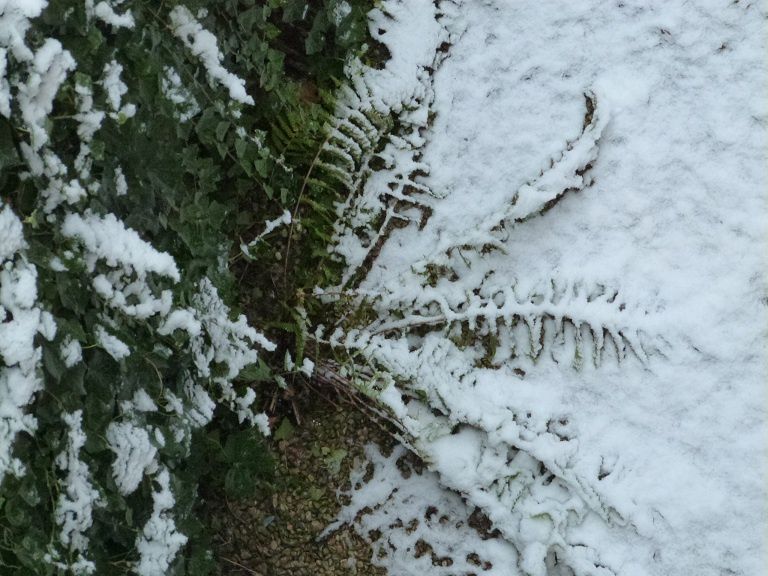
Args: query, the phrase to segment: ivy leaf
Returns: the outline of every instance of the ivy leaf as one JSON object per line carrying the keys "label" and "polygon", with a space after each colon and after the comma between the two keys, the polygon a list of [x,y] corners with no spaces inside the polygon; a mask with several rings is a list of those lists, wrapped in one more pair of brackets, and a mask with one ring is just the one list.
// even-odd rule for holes
{"label": "ivy leaf", "polygon": [[326,43],[326,35],[330,25],[327,16],[326,10],[324,8],[319,10],[313,22],[313,25],[305,42],[305,48],[307,55],[311,55],[319,53],[322,50]]}
{"label": "ivy leaf", "polygon": [[0,119],[0,175],[3,179],[7,176],[11,169],[21,164],[21,160],[15,146],[10,124],[5,119]]}
{"label": "ivy leaf", "polygon": [[231,123],[227,121],[221,121],[217,124],[215,134],[216,134],[216,138],[219,142],[223,142],[224,139],[228,131],[231,126]]}
{"label": "ivy leaf", "polygon": [[273,374],[271,369],[260,357],[257,363],[248,365],[238,374],[238,379],[249,382],[265,382],[273,380]]}

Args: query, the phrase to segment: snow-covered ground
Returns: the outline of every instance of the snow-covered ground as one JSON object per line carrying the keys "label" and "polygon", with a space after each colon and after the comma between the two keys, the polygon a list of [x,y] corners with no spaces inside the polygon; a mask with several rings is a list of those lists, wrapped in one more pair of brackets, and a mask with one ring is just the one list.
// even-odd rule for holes
{"label": "snow-covered ground", "polygon": [[[525,2],[465,1],[438,20],[453,35],[448,53],[431,78],[433,123],[425,133],[422,160],[430,174],[418,180],[432,191],[421,199],[432,211],[423,229],[414,224],[392,232],[361,286],[370,294],[380,294],[379,310],[412,308],[371,329],[375,360],[418,379],[427,406],[442,413],[435,422],[415,405],[389,399],[444,485],[460,492],[471,506],[480,506],[521,555],[505,574],[570,574],[541,559],[554,548],[576,574],[751,576],[765,573],[768,520],[766,498],[768,284],[766,278],[768,176],[767,3],[742,0]],[[517,319],[545,315],[543,349],[534,360],[515,352],[480,366],[474,352],[445,343],[449,331],[392,336],[394,329],[436,324],[461,314],[456,303],[476,289],[475,312],[486,295],[515,285]],[[570,507],[540,487],[526,492],[529,503],[507,498],[498,481],[511,475],[510,463],[498,456],[503,445],[531,455],[562,481],[562,496],[583,502]],[[633,347],[640,357],[618,362],[614,343],[606,344],[598,367],[588,360],[597,339],[615,326],[618,346]],[[584,353],[563,354],[578,330],[554,328],[561,317],[581,319]],[[551,287],[565,293],[565,308],[523,309],[531,292],[555,302]],[[445,277],[426,287],[428,264],[441,265]],[[558,198],[543,215],[527,208]],[[548,513],[553,518],[534,528],[525,523]],[[448,433],[439,420],[470,427]],[[389,21],[393,33],[413,22]],[[409,1],[387,3],[407,13]],[[552,433],[553,421],[564,422],[565,431]]]}

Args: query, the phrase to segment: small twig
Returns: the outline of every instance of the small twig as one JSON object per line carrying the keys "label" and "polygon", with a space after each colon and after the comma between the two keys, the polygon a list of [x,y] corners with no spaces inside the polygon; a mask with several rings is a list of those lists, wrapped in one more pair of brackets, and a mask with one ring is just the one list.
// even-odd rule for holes
{"label": "small twig", "polygon": [[291,399],[291,403],[294,415],[298,426],[301,426],[302,421],[300,415],[295,399]]}
{"label": "small twig", "polygon": [[253,570],[235,561],[228,558],[222,556],[223,560],[244,570],[250,574],[257,576],[261,576],[260,574]]}
{"label": "small twig", "polygon": [[287,281],[289,261],[289,257],[291,248],[294,228],[300,205],[310,177],[325,146],[330,138],[330,133],[319,147],[317,152],[311,163],[309,168],[303,180],[297,200],[292,215],[287,244],[286,249],[283,276],[283,284],[286,285]]}

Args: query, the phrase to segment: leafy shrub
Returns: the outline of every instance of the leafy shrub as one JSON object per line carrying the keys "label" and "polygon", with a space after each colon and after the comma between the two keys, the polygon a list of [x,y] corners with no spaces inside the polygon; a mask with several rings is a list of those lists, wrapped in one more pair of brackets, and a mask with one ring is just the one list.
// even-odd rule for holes
{"label": "leafy shrub", "polygon": [[[270,359],[259,354],[296,339],[289,370],[309,370],[302,357],[305,291],[337,273],[325,253],[336,193],[315,167],[333,91],[347,55],[364,51],[366,2],[337,0],[195,0],[160,3],[144,1],[7,0],[0,5],[0,477],[0,572],[31,574],[205,574],[213,567],[204,528],[194,514],[200,477],[234,496],[249,494],[257,477],[267,477],[271,466],[256,431],[269,433],[267,417],[256,412],[256,382],[274,380]],[[238,290],[231,262],[248,288],[245,301],[257,330],[229,306]]]}

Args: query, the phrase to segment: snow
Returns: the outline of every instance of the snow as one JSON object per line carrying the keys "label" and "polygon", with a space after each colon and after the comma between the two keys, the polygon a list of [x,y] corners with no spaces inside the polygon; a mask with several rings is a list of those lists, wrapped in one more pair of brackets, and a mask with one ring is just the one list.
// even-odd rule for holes
{"label": "snow", "polygon": [[21,221],[15,215],[9,206],[4,206],[0,212],[0,263],[10,259],[25,246]]}
{"label": "snow", "polygon": [[177,5],[169,14],[173,28],[173,32],[205,67],[209,80],[212,84],[218,83],[228,89],[231,99],[244,104],[254,104],[254,99],[245,92],[245,80],[226,70],[221,63],[224,57],[219,49],[216,37],[202,26],[185,6]]}
{"label": "snow", "polygon": [[0,238],[4,241],[0,250],[0,358],[3,362],[0,366],[0,484],[8,473],[19,476],[24,472],[24,465],[12,455],[13,442],[19,432],[33,433],[36,428],[36,419],[24,409],[34,400],[35,394],[43,388],[39,372],[42,354],[40,347],[34,345],[37,333],[49,340],[55,336],[56,326],[50,314],[37,306],[37,270],[26,258],[22,223],[8,206],[0,206]]}
{"label": "snow", "polygon": [[141,278],[151,272],[168,277],[176,281],[180,279],[179,271],[173,259],[169,254],[155,250],[151,245],[141,239],[137,232],[128,228],[112,213],[102,216],[87,212],[83,215],[72,213],[66,215],[62,227],[62,232],[65,236],[78,239],[88,251],[97,259],[103,259],[108,266],[114,268],[122,267],[129,271],[135,271]]}
{"label": "snow", "polygon": [[137,538],[136,545],[140,558],[134,569],[139,576],[162,576],[166,574],[177,553],[187,543],[187,537],[176,530],[175,522],[169,513],[176,502],[170,489],[170,476],[167,469],[163,468],[154,479],[160,489],[152,492],[153,506],[152,515],[142,529],[141,535]]}
{"label": "snow", "polygon": [[128,185],[124,174],[121,166],[117,166],[115,169],[115,192],[117,196],[125,196],[128,192]]}
{"label": "snow", "polygon": [[[336,175],[339,182],[350,193],[347,200],[336,207],[340,219],[335,225],[333,252],[343,257],[348,265],[342,284],[347,284],[381,238],[379,231],[369,229],[383,210],[384,221],[379,230],[385,229],[398,217],[391,208],[386,209],[385,204],[405,199],[405,190],[411,188],[421,190],[425,188],[411,176],[420,172],[429,172],[429,167],[419,160],[424,142],[422,135],[428,124],[428,109],[434,96],[430,69],[437,67],[443,56],[438,47],[450,39],[452,33],[436,21],[436,5],[427,2],[409,3],[390,2],[370,12],[369,29],[374,38],[386,43],[392,57],[382,69],[366,67],[358,60],[351,60],[344,69],[351,85],[342,88],[339,94],[332,127],[317,165]],[[372,172],[368,164],[376,153],[384,162],[384,169]],[[400,126],[397,134],[387,135],[391,122]],[[362,192],[358,198],[354,193],[361,188]],[[339,168],[340,162],[346,166],[345,171]]]}
{"label": "snow", "polygon": [[4,48],[0,48],[0,112],[4,117],[9,118],[11,113],[11,96],[9,83],[6,77],[7,71],[7,50]]}
{"label": "snow", "polygon": [[65,413],[62,417],[68,428],[67,448],[56,457],[56,466],[66,474],[62,490],[59,495],[55,512],[56,523],[61,527],[59,538],[62,545],[66,547],[70,553],[75,553],[79,563],[79,572],[73,568],[76,573],[90,573],[94,568],[93,563],[87,560],[84,556],[88,548],[88,538],[86,534],[93,522],[93,510],[101,501],[98,491],[92,485],[88,465],[80,459],[79,454],[85,444],[86,436],[82,429],[82,409],[71,413]]}
{"label": "snow", "polygon": [[195,116],[201,111],[198,103],[190,91],[184,86],[177,70],[167,65],[164,69],[164,75],[161,79],[161,90],[164,96],[176,106],[176,117],[180,123],[186,122]]}
{"label": "snow", "polygon": [[201,332],[202,326],[199,320],[197,320],[195,310],[191,309],[176,309],[169,313],[162,325],[158,329],[159,335],[166,335],[170,334],[176,330],[185,330],[190,336],[195,337],[199,336]]}
{"label": "snow", "polygon": [[[230,319],[230,310],[219,297],[217,290],[207,277],[200,282],[192,303],[195,310],[197,319],[207,338],[200,334],[192,336],[190,347],[194,355],[198,376],[202,378],[210,377],[220,390],[220,402],[226,403],[237,415],[239,422],[249,421],[251,425],[257,425],[265,434],[269,431],[265,415],[253,413],[250,407],[256,398],[254,390],[248,388],[243,396],[238,397],[231,382],[246,366],[258,361],[258,353],[254,344],[268,351],[273,351],[276,346],[247,323],[245,316],[240,314],[235,321]],[[224,374],[220,376],[212,376],[211,368],[214,363],[224,368]],[[195,387],[191,398],[200,397],[201,392],[207,396],[204,392]],[[207,410],[201,410],[202,420],[211,420]]]}
{"label": "snow", "polygon": [[158,408],[147,392],[143,389],[140,389],[135,392],[131,401],[131,408],[136,411],[141,412],[155,412]]}
{"label": "snow", "polygon": [[110,117],[121,123],[135,115],[136,111],[136,106],[131,103],[122,105],[122,97],[128,92],[128,86],[122,81],[121,76],[123,69],[123,65],[114,60],[104,65],[103,77],[101,81],[101,85],[107,94],[107,102],[111,110]]}
{"label": "snow", "polygon": [[30,132],[31,148],[32,152],[36,152],[48,142],[48,136],[45,126],[47,116],[51,113],[55,96],[70,71],[75,68],[75,62],[70,53],[64,49],[58,40],[48,38],[35,53],[29,71],[29,75],[25,83],[19,85],[17,97],[22,116]]}
{"label": "snow", "polygon": [[102,86],[107,94],[107,102],[111,110],[110,117],[120,122],[133,117],[136,112],[136,108],[134,104],[129,103],[121,106],[122,98],[128,91],[128,86],[122,81],[121,76],[123,69],[123,65],[114,60],[104,65],[103,77],[101,81]]}
{"label": "snow", "polygon": [[[423,174],[407,194],[409,206],[394,211],[379,200],[388,196],[388,173],[410,174],[414,155],[383,153],[386,168],[350,185],[358,193],[342,208],[357,220],[340,219],[335,251],[347,260],[349,281],[376,244],[381,250],[355,293],[380,315],[370,326],[334,336],[336,343],[361,352],[380,369],[380,399],[396,416],[409,443],[439,476],[441,484],[482,509],[520,556],[509,572],[533,576],[558,573],[553,563],[566,564],[574,574],[759,574],[765,564],[766,508],[766,311],[768,296],[764,266],[768,107],[763,29],[768,9],[764,2],[552,2],[548,3],[464,2],[455,10],[447,0],[434,9],[414,0],[387,1],[372,16],[372,25],[393,54],[387,71],[365,73],[404,79],[398,94],[415,107],[410,117],[434,117],[419,146]],[[430,64],[441,36],[452,44],[427,85],[408,71]],[[372,226],[380,216],[408,223],[383,238]],[[389,86],[362,79],[371,89],[370,102],[394,95]],[[434,96],[411,101],[409,93],[429,86]],[[355,160],[354,138],[336,142]],[[417,25],[424,34],[406,33]]]}
{"label": "snow", "polygon": [[207,424],[212,419],[216,404],[201,385],[188,381],[184,387],[184,393],[191,405],[186,408],[185,415],[194,427],[201,427]]}
{"label": "snow", "polygon": [[60,349],[60,353],[62,360],[67,368],[71,368],[77,364],[82,360],[82,347],[80,342],[68,336],[62,343]]}
{"label": "snow", "polygon": [[94,6],[94,0],[85,0],[86,13],[89,18],[95,17],[115,29],[125,28],[130,29],[136,25],[130,9],[121,14],[115,13],[115,6],[121,5],[124,0],[103,0]]}
{"label": "snow", "polygon": [[[438,576],[450,576],[480,572],[489,576],[508,576],[508,567],[517,564],[517,554],[515,548],[498,538],[485,539],[471,527],[473,509],[456,494],[441,488],[437,474],[427,471],[419,472],[404,460],[406,449],[399,445],[386,457],[374,444],[365,447],[366,465],[372,469],[371,479],[365,482],[366,466],[362,465],[352,470],[351,489],[342,493],[349,498],[349,503],[342,507],[335,522],[326,528],[317,539],[322,540],[344,524],[350,524],[361,537],[373,546],[372,561],[374,565],[387,568],[389,574],[401,576],[421,576],[426,573]],[[433,559],[451,558],[453,562],[449,565],[433,562]],[[420,543],[431,546],[426,553],[420,548]],[[489,570],[480,570],[487,562],[491,565]]]}
{"label": "snow", "polygon": [[128,87],[120,78],[123,70],[123,66],[113,59],[112,61],[104,65],[104,75],[102,81],[102,85],[107,94],[107,100],[112,110],[116,111],[120,109],[122,96],[127,92]]}
{"label": "snow", "polygon": [[341,1],[333,5],[332,12],[332,17],[335,25],[338,27],[351,12],[352,8],[349,3],[345,0],[341,0]]}
{"label": "snow", "polygon": [[311,377],[314,371],[315,363],[310,359],[305,357],[302,361],[302,366],[301,364],[300,370],[307,378]]}
{"label": "snow", "polygon": [[109,447],[116,455],[112,465],[113,477],[120,493],[124,495],[129,495],[137,489],[146,471],[151,473],[157,469],[156,455],[157,450],[150,440],[150,436],[146,429],[131,422],[111,422],[107,429],[106,436]]}
{"label": "snow", "polygon": [[[254,413],[255,391],[236,392],[232,381],[244,367],[258,360],[257,347],[271,351],[275,347],[242,316],[233,319],[210,280],[204,278],[193,301],[196,307],[180,308],[174,298],[183,274],[170,254],[157,250],[114,214],[99,214],[85,208],[92,198],[98,204],[102,183],[113,177],[115,195],[128,194],[128,180],[116,157],[105,170],[94,175],[91,145],[105,118],[121,124],[136,113],[136,106],[124,101],[130,91],[118,53],[104,67],[100,78],[70,77],[78,65],[59,40],[34,35],[28,47],[25,42],[31,19],[39,16],[48,2],[0,0],[0,114],[10,118],[23,138],[17,143],[26,170],[18,175],[39,190],[40,207],[22,223],[11,206],[0,200],[0,485],[8,474],[19,477],[26,473],[24,463],[13,456],[14,443],[21,432],[33,437],[38,424],[30,407],[44,386],[41,343],[54,340],[58,329],[55,317],[38,298],[38,269],[28,260],[24,229],[39,230],[41,217],[46,230],[65,243],[44,258],[50,275],[82,273],[95,298],[95,322],[86,322],[87,335],[80,341],[66,331],[55,347],[66,369],[84,362],[84,348],[101,347],[119,362],[134,352],[125,332],[126,324],[137,322],[164,337],[176,331],[174,350],[159,341],[155,349],[160,353],[193,353],[199,370],[178,374],[184,383],[177,396],[166,389],[159,399],[138,388],[130,399],[119,402],[120,414],[105,429],[88,432],[103,436],[114,455],[111,471],[118,491],[124,496],[134,493],[147,475],[155,478],[153,514],[135,539],[140,561],[133,567],[138,574],[165,574],[187,538],[177,531],[171,511],[175,504],[170,487],[170,474],[162,465],[166,434],[146,421],[162,408],[168,431],[189,453],[192,429],[208,424],[219,402],[229,407],[241,420],[269,435],[268,416]],[[54,520],[59,527],[43,556],[54,571],[79,575],[96,573],[96,566],[88,557],[88,537],[94,510],[101,501],[101,492],[115,487],[93,485],[85,448],[81,410],[62,415],[66,434],[55,462],[60,481],[55,496]],[[244,81],[224,70],[216,40],[193,19],[185,19],[184,7],[176,7],[178,33],[189,50],[205,64],[210,80],[224,84],[236,101],[254,103],[244,92]],[[60,154],[49,137],[55,101],[66,84],[76,109],[72,127],[80,141],[78,150]],[[105,22],[113,32],[136,25],[125,0],[84,1],[89,26]],[[177,73],[166,70],[170,85],[162,89],[187,119],[199,111]],[[227,268],[225,250],[216,265]]]}
{"label": "snow", "polygon": [[111,213],[101,217],[87,210],[84,214],[70,213],[65,216],[61,229],[64,236],[75,239],[85,248],[84,260],[90,272],[95,272],[97,263],[103,260],[110,272],[93,275],[92,282],[93,290],[113,308],[127,315],[142,319],[157,315],[166,316],[172,307],[172,294],[170,290],[157,290],[148,283],[148,274],[152,273],[177,281],[181,278],[173,257],[166,253],[157,251],[152,245],[145,241],[133,230],[125,227],[124,223]]}
{"label": "snow", "polygon": [[197,313],[197,318],[207,333],[210,345],[206,344],[201,337],[193,340],[193,348],[197,348],[197,357],[196,364],[201,375],[205,376],[209,375],[211,362],[220,363],[226,367],[226,376],[213,379],[221,383],[236,377],[244,367],[257,361],[258,353],[251,345],[256,344],[271,352],[276,346],[248,324],[244,315],[239,315],[235,321],[229,320],[230,310],[219,297],[217,289],[207,277],[200,281],[197,294],[193,297],[193,306]]}
{"label": "snow", "polygon": [[[29,20],[39,16],[48,3],[48,0],[0,0],[0,46],[9,47],[15,58],[21,61],[33,60],[33,54],[23,41],[30,26]],[[4,85],[0,90],[3,90],[3,99],[7,100],[8,96],[4,93],[6,88]],[[6,54],[4,49],[2,59],[5,60]]]}
{"label": "snow", "polygon": [[240,247],[243,254],[250,258],[251,256],[249,249],[255,246],[266,236],[276,229],[285,225],[289,225],[293,222],[291,212],[288,210],[284,210],[282,214],[277,218],[272,220],[266,221],[264,231],[259,234],[256,238],[247,245],[243,244]]}
{"label": "snow", "polygon": [[132,353],[129,347],[117,337],[109,333],[103,326],[97,325],[95,328],[95,334],[99,345],[111,356],[118,361],[129,356]]}

